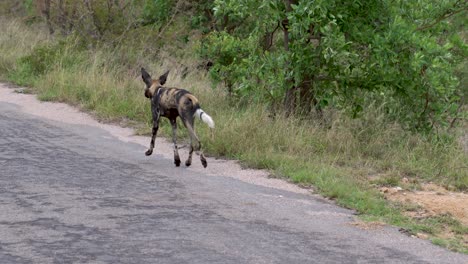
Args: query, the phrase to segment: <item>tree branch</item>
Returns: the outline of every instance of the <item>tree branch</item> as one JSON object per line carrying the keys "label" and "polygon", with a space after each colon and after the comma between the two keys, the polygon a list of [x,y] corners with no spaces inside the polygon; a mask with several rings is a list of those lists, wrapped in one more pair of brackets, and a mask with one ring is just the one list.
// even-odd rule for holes
{"label": "tree branch", "polygon": [[[429,24],[418,27],[415,31],[420,31],[425,30],[432,27],[441,22],[441,21],[446,19],[457,14],[468,10],[468,6],[467,5],[468,1],[466,0],[460,5],[463,6],[459,9],[455,10],[449,9],[443,14],[433,22]],[[454,7],[458,6],[458,3],[461,1],[457,1],[457,3],[455,3]]]}
{"label": "tree branch", "polygon": [[269,42],[265,44],[265,46],[264,50],[266,51],[270,49],[272,47],[273,43],[274,35],[276,31],[280,26],[280,22],[278,21],[276,28],[271,32],[267,32],[265,36],[267,39],[265,42],[267,41]]}

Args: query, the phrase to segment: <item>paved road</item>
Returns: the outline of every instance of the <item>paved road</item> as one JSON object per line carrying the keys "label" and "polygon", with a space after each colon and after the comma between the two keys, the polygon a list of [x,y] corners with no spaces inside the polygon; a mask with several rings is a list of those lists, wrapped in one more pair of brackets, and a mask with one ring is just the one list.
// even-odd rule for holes
{"label": "paved road", "polygon": [[340,208],[318,197],[259,186],[243,182],[230,177],[209,177],[185,168],[174,168],[171,161],[158,156],[144,157],[144,146],[120,141],[103,130],[93,127],[73,125],[50,121],[22,113],[16,105],[0,102],[0,263],[259,263],[468,263],[467,256],[449,252],[425,241],[405,236],[393,228],[366,231],[350,225],[354,218],[351,211]]}

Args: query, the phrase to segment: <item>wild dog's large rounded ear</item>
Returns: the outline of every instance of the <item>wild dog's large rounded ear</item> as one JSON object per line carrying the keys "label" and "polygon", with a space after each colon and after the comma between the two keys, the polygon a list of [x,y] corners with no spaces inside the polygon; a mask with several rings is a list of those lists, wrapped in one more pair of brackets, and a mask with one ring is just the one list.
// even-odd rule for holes
{"label": "wild dog's large rounded ear", "polygon": [[142,78],[145,83],[148,86],[146,87],[150,87],[152,83],[152,79],[149,73],[142,67],[141,70]]}
{"label": "wild dog's large rounded ear", "polygon": [[159,81],[160,85],[164,85],[166,83],[167,77],[169,73],[169,69],[168,71],[159,77]]}

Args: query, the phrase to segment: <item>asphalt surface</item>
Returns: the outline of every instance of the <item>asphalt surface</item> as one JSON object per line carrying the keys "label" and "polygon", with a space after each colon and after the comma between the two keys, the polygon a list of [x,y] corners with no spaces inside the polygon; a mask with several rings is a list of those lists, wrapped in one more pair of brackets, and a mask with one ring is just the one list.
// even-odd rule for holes
{"label": "asphalt surface", "polygon": [[468,256],[447,251],[424,240],[409,237],[390,227],[374,230],[364,230],[351,225],[355,218],[353,212],[336,206],[320,197],[269,188],[243,182],[231,177],[210,177],[183,167],[175,168],[172,161],[156,153],[149,157],[144,156],[145,146],[120,141],[105,131],[95,127],[67,124],[48,120],[22,113],[17,105],[0,102],[0,264],[17,263],[453,263],[468,263]]}

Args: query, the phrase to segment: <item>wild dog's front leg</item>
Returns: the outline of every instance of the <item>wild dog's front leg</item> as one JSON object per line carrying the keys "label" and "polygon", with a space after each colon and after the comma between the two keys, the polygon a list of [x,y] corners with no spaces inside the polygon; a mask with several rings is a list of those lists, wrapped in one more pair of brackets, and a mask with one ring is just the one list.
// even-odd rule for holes
{"label": "wild dog's front leg", "polygon": [[180,159],[178,151],[177,143],[176,143],[177,125],[176,119],[171,119],[170,121],[171,123],[173,135],[172,137],[174,146],[174,162],[177,167],[179,167],[181,162]]}
{"label": "wild dog's front leg", "polygon": [[154,147],[155,143],[155,140],[157,133],[159,125],[159,117],[153,121],[152,137],[151,140],[150,147],[145,153],[146,156],[150,156],[153,152]]}

